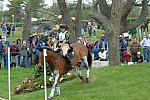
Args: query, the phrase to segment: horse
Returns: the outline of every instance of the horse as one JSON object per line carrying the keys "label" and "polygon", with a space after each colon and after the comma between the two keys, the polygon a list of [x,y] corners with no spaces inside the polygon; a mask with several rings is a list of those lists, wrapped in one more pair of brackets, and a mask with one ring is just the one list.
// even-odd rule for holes
{"label": "horse", "polygon": [[[48,96],[48,100],[52,100],[51,99],[54,95],[56,89],[57,94],[60,95],[60,88],[58,84],[60,79],[63,75],[67,73],[74,68],[74,67],[77,68],[78,76],[81,80],[87,83],[89,82],[90,70],[92,62],[92,57],[90,52],[84,45],[76,43],[72,43],[74,44],[71,44],[72,49],[73,47],[74,56],[71,60],[72,67],[73,66],[74,66],[73,68],[68,64],[70,64],[68,60],[61,54],[57,52],[52,50],[53,49],[48,49],[46,50],[47,56],[45,57],[46,61],[50,66],[50,69],[54,76],[54,81],[50,95]],[[84,64],[86,69],[86,79],[82,76],[81,75],[81,69],[83,66]],[[39,62],[38,66],[42,67],[43,63],[43,53],[41,53],[39,57]]]}

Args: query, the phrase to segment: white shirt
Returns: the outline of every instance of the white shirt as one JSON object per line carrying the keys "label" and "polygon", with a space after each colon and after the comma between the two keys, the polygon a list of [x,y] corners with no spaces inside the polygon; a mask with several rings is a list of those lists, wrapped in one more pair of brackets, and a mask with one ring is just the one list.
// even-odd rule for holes
{"label": "white shirt", "polygon": [[2,38],[3,42],[6,42],[7,39],[5,34],[2,34]]}
{"label": "white shirt", "polygon": [[146,47],[150,47],[150,39],[148,39],[144,38],[140,43],[140,44],[143,48]]}
{"label": "white shirt", "polygon": [[99,55],[100,59],[106,59],[107,57],[107,51],[104,51],[103,54],[100,50]]}
{"label": "white shirt", "polygon": [[59,35],[59,41],[64,41],[65,39],[65,35],[67,31],[63,32],[62,31]]}

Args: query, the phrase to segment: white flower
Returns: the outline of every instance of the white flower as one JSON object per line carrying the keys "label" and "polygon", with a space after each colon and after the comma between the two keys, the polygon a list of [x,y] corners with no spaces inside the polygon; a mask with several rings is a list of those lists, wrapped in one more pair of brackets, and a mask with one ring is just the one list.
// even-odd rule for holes
{"label": "white flower", "polygon": [[45,86],[41,86],[41,89],[45,88],[43,87]]}
{"label": "white flower", "polygon": [[49,81],[53,81],[53,77],[51,77],[50,76]]}
{"label": "white flower", "polygon": [[21,86],[22,85],[18,85],[19,89]]}
{"label": "white flower", "polygon": [[67,75],[70,76],[72,74],[68,72]]}

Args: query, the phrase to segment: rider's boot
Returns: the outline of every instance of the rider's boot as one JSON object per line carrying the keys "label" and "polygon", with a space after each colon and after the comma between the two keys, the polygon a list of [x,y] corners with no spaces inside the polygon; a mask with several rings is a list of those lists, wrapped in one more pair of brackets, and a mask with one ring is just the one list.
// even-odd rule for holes
{"label": "rider's boot", "polygon": [[72,68],[71,58],[70,58],[68,54],[66,54],[65,57],[68,61],[71,68]]}

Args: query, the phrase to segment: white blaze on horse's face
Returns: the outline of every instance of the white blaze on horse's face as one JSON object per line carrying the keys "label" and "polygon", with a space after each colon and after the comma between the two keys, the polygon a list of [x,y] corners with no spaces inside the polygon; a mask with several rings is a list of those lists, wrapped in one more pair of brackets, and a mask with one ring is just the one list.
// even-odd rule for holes
{"label": "white blaze on horse's face", "polygon": [[67,53],[69,48],[69,45],[67,44],[63,44],[61,47],[62,53],[63,51],[63,55],[64,57]]}

